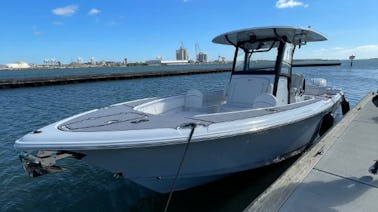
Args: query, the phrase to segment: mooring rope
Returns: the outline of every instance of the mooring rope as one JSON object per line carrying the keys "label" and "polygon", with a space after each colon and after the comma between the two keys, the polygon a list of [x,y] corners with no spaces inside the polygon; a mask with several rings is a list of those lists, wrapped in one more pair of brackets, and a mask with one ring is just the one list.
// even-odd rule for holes
{"label": "mooring rope", "polygon": [[181,127],[191,127],[191,129],[187,142],[185,146],[184,152],[180,162],[173,182],[165,207],[164,212],[167,212],[173,194],[176,184],[178,178],[184,161],[188,150],[189,146],[191,140],[195,129],[197,125],[196,123],[190,123],[179,126]]}

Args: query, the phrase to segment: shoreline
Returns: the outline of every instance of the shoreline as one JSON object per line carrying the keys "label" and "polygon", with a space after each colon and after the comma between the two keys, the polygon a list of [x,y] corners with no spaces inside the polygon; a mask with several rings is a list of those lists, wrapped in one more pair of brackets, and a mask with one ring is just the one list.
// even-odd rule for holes
{"label": "shoreline", "polygon": [[216,68],[211,69],[184,70],[166,71],[161,71],[139,72],[126,73],[106,74],[97,74],[77,75],[50,77],[31,78],[0,80],[0,89],[6,89],[26,87],[32,87],[43,86],[56,85],[77,83],[90,82],[100,81],[121,80],[127,80],[145,78],[161,77],[170,76],[188,75],[201,74],[216,73],[227,72],[231,71],[231,68],[221,68],[223,69]]}
{"label": "shoreline", "polygon": [[[115,73],[89,73],[81,75],[54,76],[44,77],[15,78],[5,79],[0,79],[0,89],[6,89],[26,87],[30,87],[45,86],[67,84],[99,81],[122,80],[127,80],[134,79],[173,76],[183,75],[202,74],[226,72],[230,72],[233,67],[220,67],[218,66],[202,68],[195,68],[196,65],[203,65],[205,64],[191,64],[187,65],[176,65],[174,70],[161,70],[137,72]],[[340,66],[342,62],[331,60],[327,61],[321,60],[308,62],[308,61],[303,60],[301,61],[296,61],[291,67],[305,67],[328,66]],[[129,66],[82,66],[78,67],[76,66],[72,67],[62,66],[57,67],[43,67],[43,69],[37,68],[27,70],[37,70],[35,71],[44,70],[69,69],[110,68],[126,68]],[[194,68],[187,69],[179,68],[186,66],[191,66]],[[214,63],[212,64],[208,63],[206,65],[220,65]],[[8,71],[16,71],[14,68]],[[135,67],[134,65],[129,67]]]}
{"label": "shoreline", "polygon": [[[232,65],[232,62],[228,61],[224,63],[213,62],[203,63],[198,63],[176,64],[151,65],[144,63],[140,63],[118,64],[110,64],[92,65],[88,64],[74,65],[41,65],[33,66],[29,68],[14,68],[0,67],[0,71],[22,71],[47,70],[52,69],[50,70],[63,69],[81,69],[104,68],[118,68],[137,67],[141,67],[160,66],[164,67],[165,66],[185,66],[208,65],[218,65],[227,64]],[[348,60],[316,59],[297,59],[293,61],[293,67],[297,67],[320,66],[335,66],[340,65],[344,62],[348,62]],[[364,60],[366,59],[359,59]],[[370,60],[372,59],[367,59]]]}
{"label": "shoreline", "polygon": [[55,65],[42,65],[34,66],[27,68],[16,68],[0,67],[0,71],[19,71],[40,70],[47,70],[52,69],[50,70],[61,69],[81,69],[102,68],[119,68],[136,67],[140,67],[161,66],[186,66],[207,65],[211,65],[232,64],[231,62],[228,62],[224,63],[192,63],[184,64],[154,65],[150,65],[143,63],[130,63],[126,65],[96,65],[89,65],[85,64],[79,65],[59,65],[61,66]]}

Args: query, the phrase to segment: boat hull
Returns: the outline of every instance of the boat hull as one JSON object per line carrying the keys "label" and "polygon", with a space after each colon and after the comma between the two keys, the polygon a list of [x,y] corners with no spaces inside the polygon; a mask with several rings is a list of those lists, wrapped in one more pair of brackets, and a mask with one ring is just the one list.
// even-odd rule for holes
{"label": "boat hull", "polygon": [[[289,157],[297,154],[307,146],[311,144],[317,136],[320,123],[325,113],[320,113],[309,118],[282,126],[278,126],[251,133],[227,137],[191,142],[187,153],[184,159],[183,165],[174,190],[181,190],[186,189],[213,181],[237,172],[256,168],[278,162]],[[150,189],[162,193],[166,193],[170,191],[180,162],[183,156],[186,143],[180,144],[156,146],[136,148],[85,150],[80,152],[86,155],[84,159],[91,163],[105,168],[115,173],[122,173],[122,175],[134,182]]]}

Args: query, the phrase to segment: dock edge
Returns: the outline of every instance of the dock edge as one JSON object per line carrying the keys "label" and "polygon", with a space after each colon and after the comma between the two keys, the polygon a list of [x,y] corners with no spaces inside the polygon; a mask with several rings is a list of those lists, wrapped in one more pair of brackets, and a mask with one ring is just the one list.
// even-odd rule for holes
{"label": "dock edge", "polygon": [[320,160],[323,156],[337,140],[340,136],[359,113],[358,112],[378,93],[374,92],[370,92],[350,111],[334,126],[313,146],[308,150],[290,167],[272,184],[249,205],[243,211],[271,211],[269,212],[277,211],[281,208],[305,178]]}

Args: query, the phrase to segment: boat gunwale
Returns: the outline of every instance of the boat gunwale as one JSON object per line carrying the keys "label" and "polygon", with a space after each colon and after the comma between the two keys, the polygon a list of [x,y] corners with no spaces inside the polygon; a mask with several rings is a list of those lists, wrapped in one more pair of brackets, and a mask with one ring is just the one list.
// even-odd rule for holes
{"label": "boat gunwale", "polygon": [[[248,108],[236,110],[210,113],[199,113],[192,116],[178,115],[173,117],[179,118],[179,117],[190,122],[194,122],[201,123],[205,125],[215,124],[235,121],[258,117],[272,114],[280,112],[284,112],[288,111],[312,104],[326,99],[324,97],[308,95],[312,98],[299,102],[286,105],[262,108]],[[106,129],[105,130],[106,126],[102,127],[105,129],[88,130],[72,129],[68,128],[62,129],[63,126],[73,123],[75,119],[78,119],[84,115],[89,114],[93,112],[99,112],[104,109],[109,109],[124,106],[129,107],[131,113],[140,113],[140,115],[145,115],[147,119],[156,117],[163,118],[159,120],[162,121],[164,118],[161,117],[171,116],[173,114],[153,114],[144,112],[135,108],[143,107],[145,105],[151,104],[158,103],[163,100],[168,99],[178,98],[183,95],[179,95],[166,98],[151,98],[151,101],[144,101],[140,104],[135,105],[132,107],[130,107],[129,102],[122,103],[108,107],[93,110],[62,120],[59,124],[58,129],[68,132],[108,132],[121,131],[134,130],[134,129],[126,127],[122,130],[118,130]],[[163,128],[168,128],[175,129],[185,123],[177,122],[176,124],[168,127],[160,127]],[[142,128],[138,129],[139,130],[158,129],[159,124],[155,126]],[[244,115],[245,113],[245,118],[232,118],[236,115],[240,116]],[[224,119],[218,121],[211,118],[218,118],[221,117]]]}
{"label": "boat gunwale", "polygon": [[[30,150],[35,149],[42,150],[73,150],[77,151],[84,150],[112,149],[119,149],[140,148],[151,147],[164,146],[185,144],[187,141],[187,134],[189,134],[190,129],[180,129],[181,138],[179,137],[163,140],[165,141],[153,140],[151,143],[151,140],[141,142],[139,141],[135,141],[132,143],[123,141],[115,143],[109,144],[109,142],[96,143],[92,142],[81,145],[77,142],[48,144],[43,147],[40,145],[35,146],[35,141],[28,145],[20,144],[22,138],[17,140],[15,144],[15,148],[21,150]],[[302,121],[309,118],[323,114],[329,113],[336,104],[341,101],[342,96],[338,93],[333,96],[337,100],[335,101],[331,98],[329,104],[323,104],[323,106],[327,105],[327,108],[320,111],[316,113],[312,113],[306,116],[296,117],[293,120],[289,121],[286,120],[281,123],[264,127],[240,131],[237,133],[230,134],[220,135],[213,134],[205,136],[199,136],[194,134],[191,142],[201,142],[214,139],[226,138],[240,136],[248,134],[256,133],[260,133],[274,128],[278,128],[287,125]],[[96,134],[101,133],[108,132],[110,131],[104,131],[100,132],[83,132],[86,133]],[[56,127],[62,123],[58,122],[54,124],[52,124],[55,129],[58,130]],[[320,98],[319,100],[309,105],[315,104],[325,100]],[[299,107],[295,109],[300,109],[304,107]],[[74,132],[64,132],[67,133],[76,133]],[[337,99],[336,96],[340,96]],[[248,119],[257,118],[255,117],[251,118]],[[280,111],[283,112],[288,112],[286,111]],[[168,129],[166,128],[160,128],[163,129]],[[272,113],[268,115],[275,114]]]}

